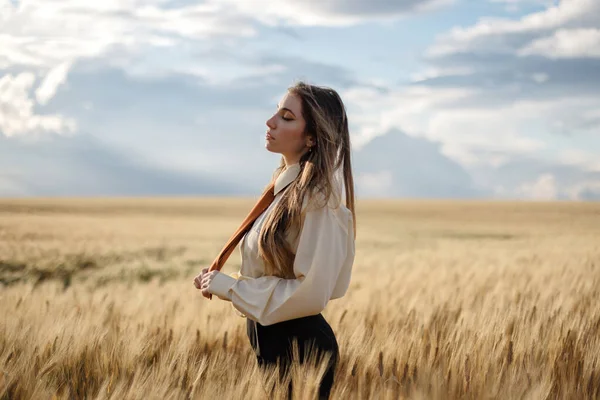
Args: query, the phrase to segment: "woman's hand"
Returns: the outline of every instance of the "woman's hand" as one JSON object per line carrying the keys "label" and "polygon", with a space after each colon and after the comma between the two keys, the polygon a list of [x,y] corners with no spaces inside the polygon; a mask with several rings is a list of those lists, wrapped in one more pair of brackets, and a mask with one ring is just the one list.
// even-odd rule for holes
{"label": "woman's hand", "polygon": [[203,297],[210,299],[212,298],[212,294],[208,290],[210,283],[214,277],[220,271],[208,271],[208,268],[204,268],[200,274],[194,279],[194,284],[196,288],[201,290]]}

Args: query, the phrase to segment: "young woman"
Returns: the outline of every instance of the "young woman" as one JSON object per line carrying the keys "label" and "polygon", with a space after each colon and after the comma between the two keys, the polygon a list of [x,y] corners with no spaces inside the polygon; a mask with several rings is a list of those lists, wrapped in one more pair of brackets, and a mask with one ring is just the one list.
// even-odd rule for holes
{"label": "young woman", "polygon": [[[290,87],[278,106],[277,112],[267,121],[266,150],[282,154],[281,163],[273,175],[274,199],[268,207],[255,221],[241,243],[242,264],[238,273],[228,275],[219,271],[205,269],[195,279],[195,285],[207,299],[213,294],[231,303],[234,308],[247,318],[247,334],[260,366],[274,366],[278,361],[286,372],[293,361],[302,362],[308,349],[318,356],[328,353],[330,357],[326,372],[320,384],[319,398],[328,398],[334,379],[334,373],[339,357],[338,343],[330,326],[321,313],[330,299],[342,298],[348,289],[355,253],[356,222],[354,204],[354,187],[351,163],[351,147],[347,117],[344,104],[335,90],[301,82]],[[292,346],[294,340],[299,347],[301,360],[294,360]]]}

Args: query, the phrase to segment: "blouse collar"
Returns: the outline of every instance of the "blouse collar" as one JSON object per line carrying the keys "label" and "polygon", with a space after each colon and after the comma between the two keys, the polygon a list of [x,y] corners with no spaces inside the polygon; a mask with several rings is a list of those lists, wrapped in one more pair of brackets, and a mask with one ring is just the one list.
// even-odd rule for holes
{"label": "blouse collar", "polygon": [[286,187],[297,178],[300,172],[300,165],[298,162],[287,167],[277,178],[275,182],[274,191],[275,196],[282,190]]}

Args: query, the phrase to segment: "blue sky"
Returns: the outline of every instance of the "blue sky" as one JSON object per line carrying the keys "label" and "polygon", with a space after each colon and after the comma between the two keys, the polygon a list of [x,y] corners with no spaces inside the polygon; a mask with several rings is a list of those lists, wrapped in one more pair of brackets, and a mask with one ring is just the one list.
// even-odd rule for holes
{"label": "blue sky", "polygon": [[594,0],[373,0],[261,0],[149,1],[119,0],[96,2],[85,0],[0,0],[0,196],[211,195],[253,196],[259,193],[280,160],[264,149],[265,124],[287,87],[299,79],[337,89],[347,106],[353,143],[354,170],[358,197],[429,198],[555,199],[600,200],[600,3]]}

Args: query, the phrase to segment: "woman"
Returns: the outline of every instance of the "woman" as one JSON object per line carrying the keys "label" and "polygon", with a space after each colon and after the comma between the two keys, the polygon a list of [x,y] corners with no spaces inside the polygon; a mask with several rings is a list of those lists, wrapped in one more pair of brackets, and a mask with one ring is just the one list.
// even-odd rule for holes
{"label": "woman", "polygon": [[[339,95],[333,89],[300,83],[289,88],[278,107],[277,111],[267,122],[266,149],[282,155],[281,163],[273,175],[275,199],[255,221],[241,243],[242,264],[239,272],[231,275],[205,269],[195,279],[195,284],[208,299],[213,294],[223,300],[230,301],[235,309],[247,317],[247,333],[260,366],[275,366],[279,359],[281,371],[289,371],[290,362],[294,361],[293,342],[299,346],[301,363],[305,359],[304,352],[314,349],[313,356],[329,355],[327,370],[319,386],[319,398],[328,398],[334,379],[334,373],[339,357],[338,343],[330,326],[321,314],[329,300],[342,297],[348,289],[354,260],[356,223],[354,207],[354,187],[351,163],[351,145],[345,107]],[[343,177],[337,175],[341,169]]]}

